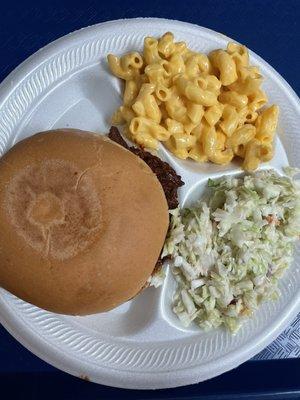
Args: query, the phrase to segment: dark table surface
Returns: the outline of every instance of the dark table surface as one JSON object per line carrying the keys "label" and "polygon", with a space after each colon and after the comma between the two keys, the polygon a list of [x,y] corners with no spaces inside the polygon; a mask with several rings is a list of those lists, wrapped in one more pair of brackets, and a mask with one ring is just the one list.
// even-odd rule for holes
{"label": "dark table surface", "polygon": [[[19,2],[13,0],[0,3],[0,82],[4,79],[15,67],[37,50],[52,41],[74,30],[103,21],[121,18],[146,17],[160,17],[188,21],[221,32],[245,45],[257,53],[274,67],[300,96],[300,0],[217,0],[173,1],[153,0],[149,1],[119,0],[84,0],[79,3],[60,0],[44,2],[23,1]],[[85,382],[61,372],[37,358],[19,344],[0,326],[0,398],[19,399],[59,398],[68,399],[116,398],[129,399],[195,399],[205,398],[224,399],[261,398],[300,398],[300,359],[271,361],[249,361],[237,369],[207,382],[183,388],[151,392],[143,392],[114,389]],[[5,397],[3,393],[8,393],[10,397]]]}

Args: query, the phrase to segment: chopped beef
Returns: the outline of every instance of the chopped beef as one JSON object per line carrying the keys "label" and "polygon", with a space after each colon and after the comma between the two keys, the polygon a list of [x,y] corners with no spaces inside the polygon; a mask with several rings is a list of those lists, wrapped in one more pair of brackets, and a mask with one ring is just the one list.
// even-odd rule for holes
{"label": "chopped beef", "polygon": [[129,150],[142,159],[151,169],[156,175],[161,184],[165,194],[167,201],[169,209],[175,209],[178,205],[178,198],[177,191],[184,183],[179,175],[175,171],[168,163],[163,161],[158,157],[151,154],[151,153],[139,148],[135,147],[129,147],[122,137],[119,131],[116,127],[111,127],[108,137],[112,140],[125,148]]}
{"label": "chopped beef", "polygon": [[152,274],[153,275],[160,272],[163,266],[163,261],[160,257],[157,261],[153,271]]}
{"label": "chopped beef", "polygon": [[110,139],[123,147],[127,149],[129,149],[129,147],[126,142],[121,135],[119,131],[116,127],[112,126],[110,129],[108,136]]}

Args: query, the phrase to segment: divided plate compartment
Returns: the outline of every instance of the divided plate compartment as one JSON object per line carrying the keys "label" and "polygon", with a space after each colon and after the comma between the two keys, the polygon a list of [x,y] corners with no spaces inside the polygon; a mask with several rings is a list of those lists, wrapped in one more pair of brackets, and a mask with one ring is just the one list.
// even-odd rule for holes
{"label": "divided plate compartment", "polygon": [[[299,249],[297,249],[295,261],[280,282],[281,297],[277,302],[265,302],[250,320],[246,321],[238,333],[234,336],[223,329],[205,332],[194,326],[183,328],[170,308],[175,284],[169,269],[163,287],[146,289],[134,299],[107,313],[83,317],[76,317],[53,314],[26,303],[3,290],[0,291],[0,321],[17,339],[38,356],[61,369],[77,376],[87,376],[92,381],[116,387],[147,389],[172,387],[194,383],[210,378],[237,366],[257,353],[277,336],[295,316],[299,310],[300,297],[299,292],[300,271],[299,266]],[[108,132],[110,116],[121,103],[121,82],[110,74],[107,67],[106,54],[111,53],[120,55],[130,51],[142,49],[143,38],[149,34],[159,36],[168,31],[173,31],[177,40],[184,40],[192,49],[207,53],[213,49],[226,47],[229,38],[215,32],[193,25],[176,21],[155,19],[136,19],[109,22],[89,27],[64,37],[42,49],[19,67],[0,86],[0,155],[16,142],[39,131],[57,128],[70,127],[94,131],[98,133]],[[262,164],[260,168],[274,168],[280,173],[282,167],[288,164],[282,141],[292,164],[296,165],[300,147],[300,140],[297,135],[300,115],[299,100],[292,90],[278,74],[254,53],[251,53],[251,63],[260,67],[265,80],[264,87],[269,97],[269,102],[279,104],[281,112],[275,156],[269,164]],[[194,161],[177,159],[161,145],[158,155],[172,165],[186,184],[179,191],[180,206],[192,205],[205,191],[208,178],[216,178],[222,175],[243,173],[239,165],[219,166],[208,163],[198,164]]]}
{"label": "divided plate compartment", "polygon": [[[216,179],[225,175],[240,175],[245,172],[241,169],[241,162],[237,161],[232,162],[226,166],[222,166],[210,163],[199,164],[189,160],[181,160],[177,159],[167,150],[161,147],[161,152],[168,155],[163,158],[169,162],[186,183],[180,190],[179,194],[180,204],[182,208],[191,206],[201,199],[205,199],[205,195],[208,189],[207,184],[209,178]],[[195,323],[191,323],[189,327],[183,327],[175,313],[172,311],[173,295],[176,289],[177,285],[169,267],[163,287],[161,302],[161,310],[164,317],[171,325],[178,329],[188,332],[194,332],[199,334],[200,329]],[[281,175],[283,172],[282,168],[288,165],[288,160],[285,151],[279,138],[277,136],[275,144],[275,153],[273,158],[270,162],[261,164],[258,169],[275,169]],[[216,330],[219,331],[224,334],[224,328],[220,328]],[[245,324],[249,323],[245,319]],[[256,312],[253,317],[256,318]],[[210,335],[214,333],[211,331]]]}

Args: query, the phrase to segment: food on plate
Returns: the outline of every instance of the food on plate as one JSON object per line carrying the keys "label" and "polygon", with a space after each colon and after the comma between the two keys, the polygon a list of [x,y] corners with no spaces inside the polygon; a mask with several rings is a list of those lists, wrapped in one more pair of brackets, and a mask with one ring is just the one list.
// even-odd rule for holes
{"label": "food on plate", "polygon": [[168,205],[161,184],[146,163],[134,154],[103,136],[73,129],[62,129],[39,133],[16,144],[0,161],[0,226],[1,230],[0,247],[0,286],[21,298],[42,308],[59,313],[82,315],[109,310],[134,297],[145,285],[154,268],[163,246],[169,223]]}
{"label": "food on plate", "polygon": [[[165,194],[169,209],[174,209],[179,206],[177,189],[185,184],[181,179],[181,178],[171,166],[149,152],[132,146],[128,146],[126,142],[122,137],[119,131],[116,127],[112,126],[109,132],[108,137],[115,142],[134,153],[144,161],[150,167],[157,177],[160,182]],[[163,269],[163,260],[159,256],[152,274],[149,278],[146,285],[158,287],[163,283],[165,276]]]}
{"label": "food on plate", "polygon": [[165,162],[158,157],[142,149],[137,148],[133,146],[128,146],[124,139],[122,137],[119,131],[116,127],[111,127],[110,131],[108,135],[109,138],[135,154],[143,160],[151,169],[155,174],[160,182],[164,191],[168,204],[169,209],[173,209],[178,207],[178,188],[184,185],[184,183],[181,178],[171,166],[166,162]]}
{"label": "food on plate", "polygon": [[109,66],[113,74],[125,81],[123,104],[114,114],[112,120],[113,124],[125,124],[124,131],[128,138],[145,148],[157,149],[159,142],[163,142],[173,154],[182,159],[190,158],[198,162],[208,161],[219,164],[227,164],[235,157],[243,158],[243,168],[247,171],[255,170],[261,162],[268,161],[273,157],[273,141],[277,125],[279,110],[278,106],[272,105],[266,108],[262,108],[268,101],[266,93],[261,88],[263,78],[258,67],[249,65],[249,55],[246,47],[235,43],[228,43],[226,50],[218,49],[211,52],[207,55],[189,49],[185,42],[175,42],[173,34],[167,31],[161,38],[145,37],[143,53],[133,52],[118,57],[109,53],[108,58]]}
{"label": "food on plate", "polygon": [[209,200],[198,202],[195,206],[171,211],[172,216],[169,233],[164,247],[163,256],[172,256],[173,263],[172,270],[177,283],[177,289],[174,295],[173,310],[185,327],[193,321],[202,329],[209,329],[224,325],[232,332],[236,332],[245,318],[251,316],[263,300],[276,298],[279,294],[277,286],[278,280],[292,261],[294,243],[300,236],[300,197],[299,184],[290,177],[277,174],[274,170],[262,170],[242,177],[228,176],[208,181],[209,193]]}

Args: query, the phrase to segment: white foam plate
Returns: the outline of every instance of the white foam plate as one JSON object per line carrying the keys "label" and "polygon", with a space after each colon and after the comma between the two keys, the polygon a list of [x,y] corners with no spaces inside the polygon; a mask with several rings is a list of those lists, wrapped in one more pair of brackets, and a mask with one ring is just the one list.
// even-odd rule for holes
{"label": "white foam plate", "polygon": [[[34,353],[51,364],[76,376],[87,377],[94,382],[117,387],[147,389],[173,387],[195,383],[211,378],[237,366],[257,353],[272,341],[291,321],[300,309],[300,255],[298,250],[295,261],[280,283],[282,295],[279,301],[265,303],[250,321],[245,323],[237,335],[233,336],[221,329],[208,333],[192,328],[183,330],[169,308],[173,283],[169,273],[163,287],[159,289],[149,288],[133,300],[110,312],[86,317],[71,317],[50,313],[24,302],[3,290],[0,290],[0,321],[13,336]],[[99,132],[108,132],[110,115],[120,103],[120,82],[109,74],[105,56],[111,52],[119,55],[132,50],[141,50],[144,36],[159,35],[171,30],[179,41],[184,39],[193,50],[208,52],[216,48],[225,47],[229,39],[223,35],[201,27],[182,22],[162,19],[133,19],[108,22],[83,29],[59,39],[36,53],[9,75],[0,87],[0,149],[1,155],[16,142],[36,132],[53,128],[72,127]],[[271,103],[277,103],[281,109],[275,158],[269,164],[278,170],[287,163],[286,153],[291,164],[299,166],[300,142],[299,130],[300,112],[300,103],[295,93],[277,72],[258,56],[251,52],[251,62],[259,67],[266,78],[264,84]],[[223,167],[174,159],[166,150],[160,149],[160,155],[173,165],[186,183],[180,193],[181,204],[186,204],[196,198],[202,191],[208,178],[230,173],[240,172],[236,166]]]}

